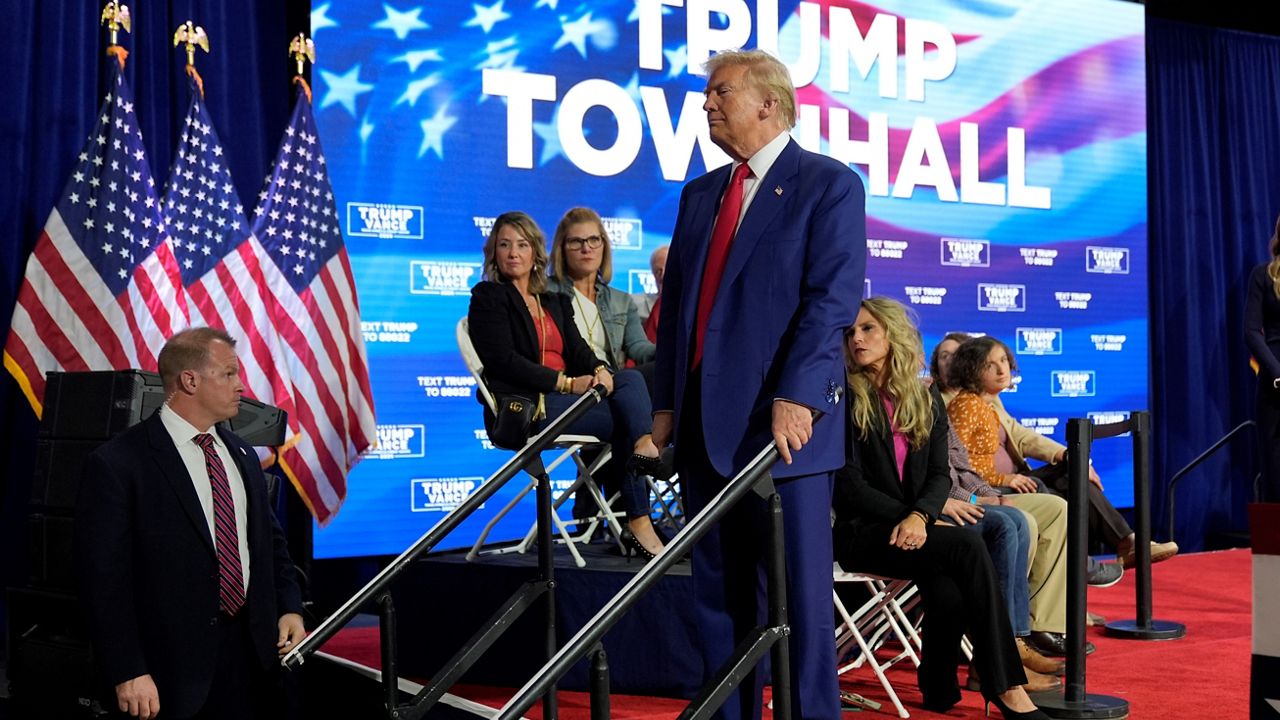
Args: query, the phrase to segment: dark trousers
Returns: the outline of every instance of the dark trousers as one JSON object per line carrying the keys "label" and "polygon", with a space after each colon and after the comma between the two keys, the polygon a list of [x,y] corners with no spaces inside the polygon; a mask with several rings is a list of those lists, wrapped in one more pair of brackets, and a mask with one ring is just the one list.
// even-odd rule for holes
{"label": "dark trousers", "polygon": [[1272,379],[1264,372],[1259,375],[1256,399],[1256,418],[1260,451],[1261,485],[1256,499],[1261,502],[1280,502],[1280,391],[1272,387]]}
{"label": "dark trousers", "polygon": [[851,572],[863,572],[915,581],[921,593],[924,610],[921,638],[923,645],[918,680],[926,708],[943,711],[961,700],[957,679],[961,636],[967,633],[974,646],[973,661],[981,679],[983,691],[988,697],[1000,694],[1012,686],[1027,683],[1004,603],[998,588],[991,561],[980,535],[965,528],[933,525],[928,528],[926,541],[918,550],[906,551],[888,544],[893,523],[880,523],[866,526],[835,550],[842,567]]}
{"label": "dark trousers", "polygon": [[[283,717],[283,703],[278,670],[269,674],[262,669],[251,639],[247,614],[243,611],[234,619],[223,617],[219,620],[217,653],[211,685],[203,706],[195,714],[178,716],[166,711],[166,686],[158,685],[160,708],[157,720],[264,720]],[[110,707],[115,711],[111,717],[128,718],[128,713],[120,713],[112,691]]]}
{"label": "dark trousers", "polygon": [[[835,658],[830,513],[833,478],[832,473],[775,479],[784,511],[785,558],[787,574],[787,605],[790,628],[789,646],[792,677],[791,708],[795,718],[834,720],[840,717]],[[768,618],[762,557],[768,546],[765,499],[749,493],[692,550],[692,564],[696,616],[704,663],[705,681],[724,664],[739,641]],[[685,489],[691,515],[701,511],[728,480],[715,470],[707,455],[702,426],[699,383],[692,379],[683,404],[676,446],[676,466]],[[730,720],[758,720],[761,716],[762,674],[753,669],[714,716]],[[786,472],[780,461],[774,471]]]}
{"label": "dark trousers", "polygon": [[[1124,538],[1133,534],[1133,530],[1121,514],[1094,483],[1087,482],[1089,505],[1089,535],[1092,541],[1100,541],[1113,548]],[[1041,481],[1052,492],[1069,500],[1069,483],[1068,462],[1064,461],[1050,465],[1045,465],[1032,471],[1029,476]]]}

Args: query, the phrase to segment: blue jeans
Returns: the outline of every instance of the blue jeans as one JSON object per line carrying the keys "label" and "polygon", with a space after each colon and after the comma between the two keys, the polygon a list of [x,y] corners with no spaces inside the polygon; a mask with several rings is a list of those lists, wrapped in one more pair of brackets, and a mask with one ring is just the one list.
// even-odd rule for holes
{"label": "blue jeans", "polygon": [[[625,464],[633,453],[635,444],[641,437],[650,433],[652,428],[652,415],[650,395],[642,376],[631,368],[614,374],[614,391],[605,400],[594,406],[567,428],[566,433],[591,435],[610,443],[614,461]],[[622,485],[622,500],[628,519],[650,515],[651,510],[648,487],[642,478],[626,471]],[[576,395],[547,394],[544,399],[547,419],[534,424],[533,431],[538,432],[551,420],[560,415],[580,397]]]}
{"label": "blue jeans", "polygon": [[1026,637],[1030,632],[1028,569],[1028,556],[1031,542],[1030,529],[1021,511],[1014,507],[997,505],[983,505],[984,515],[975,525],[965,525],[979,532],[991,558],[999,588],[1006,603],[1012,629],[1016,637]]}

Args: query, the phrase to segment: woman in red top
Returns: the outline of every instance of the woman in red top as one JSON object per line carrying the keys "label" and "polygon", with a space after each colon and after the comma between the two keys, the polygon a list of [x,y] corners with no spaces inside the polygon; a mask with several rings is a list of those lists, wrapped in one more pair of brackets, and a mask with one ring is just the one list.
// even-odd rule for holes
{"label": "woman in red top", "polygon": [[[485,382],[494,394],[517,394],[534,399],[546,412],[534,425],[535,431],[567,409],[578,397],[597,385],[604,386],[609,396],[576,421],[568,431],[610,440],[615,458],[629,458],[622,493],[628,524],[622,535],[628,549],[650,559],[664,548],[651,523],[648,487],[641,475],[669,476],[658,461],[659,453],[650,436],[652,418],[651,403],[643,378],[632,369],[612,374],[581,337],[574,321],[570,297],[546,292],[548,259],[543,233],[529,216],[521,212],[507,212],[497,218],[484,246],[484,281],[474,286],[468,316],[471,339],[484,368]],[[486,428],[492,428],[493,414],[485,408]]]}

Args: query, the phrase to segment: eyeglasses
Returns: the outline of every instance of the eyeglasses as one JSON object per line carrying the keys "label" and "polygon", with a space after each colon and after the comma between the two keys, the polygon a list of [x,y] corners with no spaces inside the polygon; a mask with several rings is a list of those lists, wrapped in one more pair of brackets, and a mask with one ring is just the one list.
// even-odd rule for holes
{"label": "eyeglasses", "polygon": [[564,243],[565,247],[570,250],[580,250],[584,245],[591,249],[598,249],[604,244],[604,238],[598,235],[594,235],[582,238],[574,237],[569,237],[565,238]]}

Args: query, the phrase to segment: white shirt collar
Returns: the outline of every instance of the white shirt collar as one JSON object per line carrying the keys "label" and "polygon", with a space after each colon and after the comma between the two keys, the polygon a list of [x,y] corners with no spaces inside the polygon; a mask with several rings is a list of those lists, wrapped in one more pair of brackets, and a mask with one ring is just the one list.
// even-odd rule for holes
{"label": "white shirt collar", "polygon": [[747,162],[755,179],[762,180],[790,141],[791,137],[789,132],[784,129],[772,140],[755,153]]}
{"label": "white shirt collar", "polygon": [[180,445],[185,442],[193,442],[195,436],[204,433],[212,435],[216,446],[223,446],[222,440],[213,426],[204,431],[198,429],[170,407],[167,403],[163,403],[160,410],[160,419],[176,445]]}

